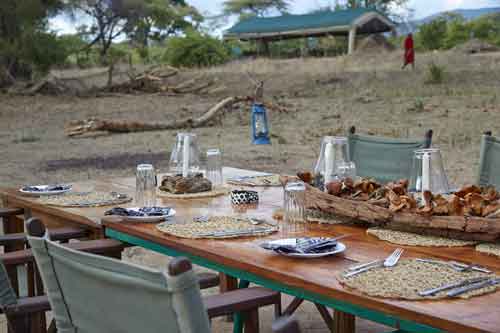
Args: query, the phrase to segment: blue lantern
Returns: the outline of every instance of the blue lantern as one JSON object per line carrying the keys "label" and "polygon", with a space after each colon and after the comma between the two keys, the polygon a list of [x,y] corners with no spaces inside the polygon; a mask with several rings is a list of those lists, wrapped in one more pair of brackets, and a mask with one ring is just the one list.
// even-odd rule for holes
{"label": "blue lantern", "polygon": [[271,144],[269,134],[269,130],[266,110],[263,104],[254,103],[252,107],[252,120],[253,140],[253,144],[261,145],[266,144]]}

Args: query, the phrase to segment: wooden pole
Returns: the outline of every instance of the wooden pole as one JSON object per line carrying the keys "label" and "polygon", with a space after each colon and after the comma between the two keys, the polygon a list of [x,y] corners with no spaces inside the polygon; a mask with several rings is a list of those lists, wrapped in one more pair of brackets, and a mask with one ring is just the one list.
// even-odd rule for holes
{"label": "wooden pole", "polygon": [[354,26],[350,29],[349,33],[348,52],[349,55],[353,54],[355,50],[356,34],[356,30],[357,30],[356,26]]}

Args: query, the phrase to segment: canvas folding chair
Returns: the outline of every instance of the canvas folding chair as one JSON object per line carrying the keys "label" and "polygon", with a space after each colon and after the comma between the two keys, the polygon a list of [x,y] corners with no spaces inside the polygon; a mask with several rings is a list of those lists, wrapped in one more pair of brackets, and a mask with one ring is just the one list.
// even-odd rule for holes
{"label": "canvas folding chair", "polygon": [[[245,318],[258,318],[258,310],[260,306],[281,304],[280,294],[264,288],[256,287],[240,289],[201,299],[198,279],[192,270],[190,262],[186,259],[178,258],[173,260],[168,267],[168,274],[117,260],[75,250],[49,240],[43,224],[37,219],[31,219],[27,222],[28,238],[47,291],[58,332],[67,333],[158,332],[201,333],[210,331],[209,318],[228,315],[237,312],[243,313]],[[258,332],[258,324],[253,328],[253,332]]]}
{"label": "canvas folding chair", "polygon": [[485,132],[482,138],[480,152],[479,168],[477,176],[477,184],[481,186],[493,185],[497,188],[500,188],[500,139],[496,137],[492,136],[492,132]]}
{"label": "canvas folding chair", "polygon": [[348,142],[350,159],[355,163],[358,176],[374,178],[378,181],[384,183],[401,179],[410,179],[411,168],[414,151],[419,149],[430,148],[432,143],[432,130],[427,131],[424,137],[420,139],[401,139],[380,137],[363,135],[356,134],[356,129],[354,126],[350,128],[348,136]]}

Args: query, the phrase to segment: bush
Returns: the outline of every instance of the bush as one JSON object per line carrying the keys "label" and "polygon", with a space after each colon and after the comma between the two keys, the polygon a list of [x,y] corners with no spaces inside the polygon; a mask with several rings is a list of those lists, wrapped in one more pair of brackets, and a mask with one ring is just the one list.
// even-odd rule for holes
{"label": "bush", "polygon": [[230,58],[230,52],[220,40],[209,36],[193,32],[192,32],[183,37],[174,37],[169,40],[167,44],[167,50],[164,56],[164,60],[174,66],[179,67],[205,67],[217,65],[227,62]]}
{"label": "bush", "polygon": [[440,84],[444,82],[445,76],[445,67],[443,66],[437,65],[437,64],[433,62],[429,64],[426,83],[429,84]]}
{"label": "bush", "polygon": [[442,16],[430,22],[422,25],[419,29],[417,37],[417,43],[427,50],[436,50],[442,48],[444,44],[445,39],[447,35],[447,19]]}

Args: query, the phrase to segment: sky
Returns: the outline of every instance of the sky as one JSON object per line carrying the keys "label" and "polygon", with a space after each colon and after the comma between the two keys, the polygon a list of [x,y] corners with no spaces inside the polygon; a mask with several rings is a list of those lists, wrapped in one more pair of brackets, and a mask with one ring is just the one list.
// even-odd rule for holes
{"label": "sky", "polygon": [[[486,7],[495,5],[500,6],[500,0],[438,0],[409,0],[408,7],[413,10],[413,19],[419,19],[440,12],[456,9],[469,9]],[[305,13],[311,10],[334,4],[334,0],[289,0],[292,4],[291,12],[295,14]],[[187,2],[194,6],[204,14],[213,15],[220,14],[223,0],[187,0]],[[51,27],[55,30],[61,33],[72,33],[76,32],[73,24],[60,17],[51,20]]]}
{"label": "sky", "polygon": [[[415,13],[415,18],[419,19],[442,11],[446,11],[454,9],[463,9],[487,7],[495,5],[496,0],[414,0],[410,0],[408,6],[410,8],[414,9]],[[292,0],[289,2],[293,3],[291,12],[297,14],[304,13],[313,9],[330,5],[336,2],[332,0]],[[188,2],[202,11],[207,11],[212,14],[216,14],[220,12],[223,0],[188,0]],[[497,1],[497,5],[500,5],[500,1]]]}

